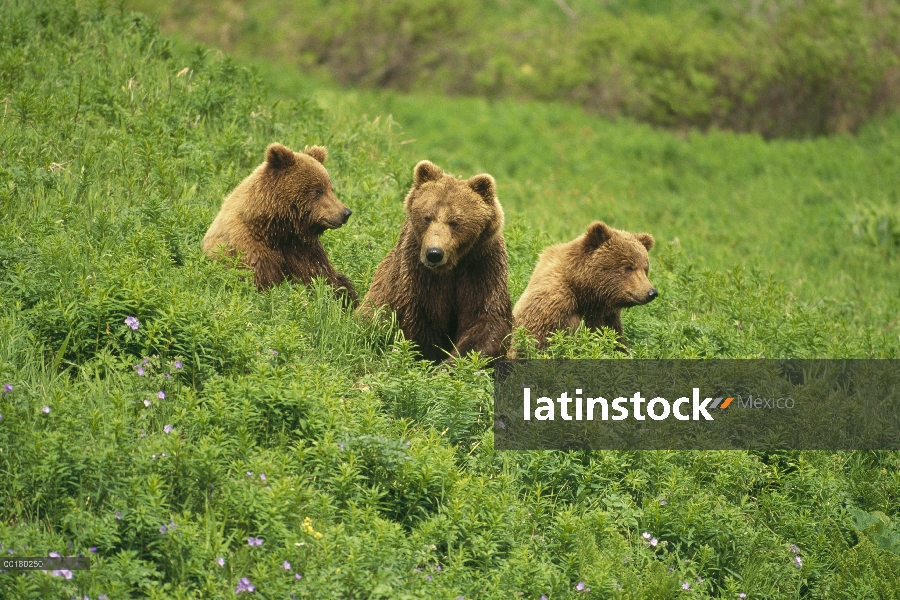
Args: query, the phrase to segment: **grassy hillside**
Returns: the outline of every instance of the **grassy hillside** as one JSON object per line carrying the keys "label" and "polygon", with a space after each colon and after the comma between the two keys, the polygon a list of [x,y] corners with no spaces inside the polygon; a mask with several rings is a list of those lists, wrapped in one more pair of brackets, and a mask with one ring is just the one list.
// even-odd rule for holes
{"label": "grassy hillside", "polygon": [[709,127],[758,132],[768,137],[803,137],[856,130],[871,117],[900,108],[900,8],[889,0],[732,0],[728,2],[693,0],[666,2],[655,0],[488,0],[297,1],[286,3],[275,0],[129,0],[129,5],[160,15],[167,31],[187,31],[193,37],[245,56],[259,55],[311,72],[323,73],[346,85],[439,93],[563,101],[610,117],[629,117],[663,127]]}
{"label": "grassy hillside", "polygon": [[[244,589],[261,598],[669,598],[682,597],[821,598],[896,597],[900,552],[892,540],[900,520],[899,453],[559,452],[503,453],[492,450],[490,370],[476,357],[442,369],[419,363],[395,327],[361,322],[342,310],[325,289],[283,285],[260,295],[240,273],[203,258],[198,244],[225,194],[260,161],[268,142],[326,145],[338,196],[355,211],[349,226],[323,236],[333,262],[363,290],[398,232],[414,162],[403,134],[388,118],[352,109],[367,99],[349,98],[340,110],[324,110],[307,97],[275,102],[264,81],[225,55],[173,46],[142,15],[46,0],[3,3],[0,24],[0,295],[0,523],[0,552],[21,556],[58,552],[92,554],[92,570],[66,574],[0,572],[1,598],[222,598]],[[625,208],[614,214],[617,225],[662,231],[651,274],[664,295],[651,306],[627,312],[625,325],[634,357],[898,356],[897,331],[839,302],[797,298],[768,269],[748,268],[686,250],[690,236]],[[507,161],[434,151],[433,159],[466,175],[483,168],[497,175],[502,201],[519,211],[507,229],[514,296],[521,292],[542,244],[583,226],[557,219],[546,233],[524,219],[526,191],[512,153]],[[860,179],[889,170],[891,157],[840,138],[832,172]],[[646,128],[625,126],[617,143],[643,150],[648,165],[687,144],[741,143],[654,137]],[[545,356],[617,357],[609,333],[557,336]],[[812,159],[807,146],[767,146],[751,138],[760,170],[786,171],[792,162]],[[892,259],[890,241],[856,239],[843,220],[839,234],[873,257],[847,267],[859,271]],[[521,120],[539,107],[474,105],[473,111],[505,110]],[[858,165],[842,158],[860,153],[885,170],[852,175]],[[535,175],[531,184],[564,190],[569,187]],[[687,167],[673,176],[684,185],[698,177]],[[524,169],[535,162],[525,148],[518,153]],[[598,145],[606,126],[589,122]],[[666,186],[662,164],[651,185]],[[641,535],[646,530],[661,542],[651,547]],[[484,149],[498,129],[485,128]]]}

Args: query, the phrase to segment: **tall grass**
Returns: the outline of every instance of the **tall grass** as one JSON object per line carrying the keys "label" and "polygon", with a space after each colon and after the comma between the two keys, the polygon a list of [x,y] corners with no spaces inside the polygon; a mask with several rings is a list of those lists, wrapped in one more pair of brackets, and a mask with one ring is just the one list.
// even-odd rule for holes
{"label": "tall grass", "polygon": [[[0,552],[27,555],[90,553],[92,570],[61,576],[39,572],[0,572],[0,598],[219,598],[232,596],[244,577],[263,598],[637,598],[714,597],[817,598],[897,595],[900,458],[896,453],[560,452],[504,453],[493,450],[490,367],[475,357],[442,368],[421,363],[393,324],[360,322],[342,310],[324,286],[281,285],[259,295],[245,274],[204,258],[198,245],[223,196],[259,161],[268,142],[326,144],[338,196],[355,211],[350,225],[323,237],[334,264],[365,290],[379,261],[394,243],[413,164],[391,119],[322,110],[306,97],[273,103],[259,75],[216,51],[176,48],[141,14],[40,0],[3,3],[0,24],[0,213],[0,383],[8,385],[0,401]],[[654,283],[664,292],[657,303],[625,314],[634,357],[897,356],[895,332],[853,319],[852,311],[837,303],[798,301],[767,270],[704,266],[673,242],[654,250]],[[512,293],[519,294],[546,235],[522,220],[508,227]],[[581,332],[555,337],[545,356],[610,357],[616,354],[609,334]],[[644,530],[661,540],[656,547],[644,542]],[[498,177],[502,198],[509,179]]]}

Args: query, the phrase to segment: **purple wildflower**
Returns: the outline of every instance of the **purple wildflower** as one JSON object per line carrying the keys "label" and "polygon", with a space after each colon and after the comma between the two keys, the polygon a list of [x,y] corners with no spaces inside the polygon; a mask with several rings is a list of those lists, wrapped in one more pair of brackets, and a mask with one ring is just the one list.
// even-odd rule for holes
{"label": "purple wildflower", "polygon": [[159,527],[159,533],[161,534],[165,534],[169,531],[168,530],[167,526],[163,525]]}
{"label": "purple wildflower", "polygon": [[117,511],[119,512],[116,512],[115,517],[117,520],[121,520],[122,516],[122,512],[121,511]]}
{"label": "purple wildflower", "polygon": [[128,326],[133,330],[138,330],[140,326],[140,322],[136,317],[132,316],[125,317],[124,323]]}
{"label": "purple wildflower", "polygon": [[507,429],[505,423],[501,420],[497,420],[495,423],[495,427],[499,429],[503,430]]}
{"label": "purple wildflower", "polygon": [[[546,595],[542,595],[540,599],[541,600],[548,600],[548,599]],[[523,386],[524,388],[524,383]]]}
{"label": "purple wildflower", "polygon": [[167,456],[168,455],[164,452],[160,454],[161,458],[166,458]]}
{"label": "purple wildflower", "polygon": [[50,557],[59,558],[61,557],[59,553],[54,551],[52,551],[48,553],[49,558]]}
{"label": "purple wildflower", "polygon": [[90,553],[96,553],[97,551],[97,547],[90,547],[89,550]]}
{"label": "purple wildflower", "polygon": [[426,575],[427,582],[428,581],[432,581],[432,577],[430,575]]}
{"label": "purple wildflower", "polygon": [[742,592],[742,593],[739,594],[738,597],[740,600],[746,600],[747,596],[747,594]]}
{"label": "purple wildflower", "polygon": [[698,577],[697,579],[698,583],[701,583],[705,580],[701,577]]}
{"label": "purple wildflower", "polygon": [[164,373],[163,376],[167,379],[171,379],[171,375],[168,373]]}
{"label": "purple wildflower", "polygon": [[248,545],[252,547],[255,546],[259,546],[263,545],[263,540],[264,539],[252,536],[248,538]]}
{"label": "purple wildflower", "polygon": [[152,403],[151,402],[150,400],[146,399],[143,402],[143,403],[145,406],[146,407],[150,407]]}
{"label": "purple wildflower", "polygon": [[666,498],[660,498],[659,503],[660,501],[660,505],[665,506],[668,504],[668,503]]}
{"label": "purple wildflower", "polygon": [[669,567],[669,572],[673,572],[674,571],[674,567]]}
{"label": "purple wildflower", "polygon": [[656,547],[658,543],[658,540],[654,537],[650,539],[649,543],[652,547]]}
{"label": "purple wildflower", "polygon": [[246,476],[251,477],[253,475],[252,471],[246,471]]}
{"label": "purple wildflower", "polygon": [[2,390],[2,395],[4,396],[13,391],[13,385],[9,383],[4,383]]}
{"label": "purple wildflower", "polygon": [[300,580],[302,579],[302,575],[298,573],[295,573],[294,576],[295,580],[299,581]]}
{"label": "purple wildflower", "polygon": [[682,587],[683,590],[689,590],[690,588],[690,586],[689,582],[684,582],[681,587]]}
{"label": "purple wildflower", "polygon": [[796,555],[800,553],[798,546],[795,544],[791,544],[790,549],[791,552]]}
{"label": "purple wildflower", "polygon": [[575,589],[578,591],[583,591],[585,588],[585,582],[581,581],[575,586]]}
{"label": "purple wildflower", "polygon": [[259,476],[262,481],[266,481],[267,477],[266,477],[265,473],[260,473],[260,475]]}
{"label": "purple wildflower", "polygon": [[145,373],[145,371],[143,367],[138,367],[137,369],[137,373],[139,376],[143,376]]}
{"label": "purple wildflower", "polygon": [[277,350],[272,349],[271,351],[273,356],[278,356],[278,354],[279,354]]}
{"label": "purple wildflower", "polygon": [[55,570],[51,572],[51,575],[57,577],[61,576],[68,580],[72,579],[72,572],[69,570],[62,569],[64,570]]}
{"label": "purple wildflower", "polygon": [[50,407],[46,405],[42,407],[42,412],[46,414],[49,414],[50,412]]}
{"label": "purple wildflower", "polygon": [[183,365],[182,361],[175,361],[174,366],[176,369],[180,369],[184,366]]}
{"label": "purple wildflower", "polygon": [[225,559],[222,557],[218,557],[215,561],[220,567],[224,567],[225,563]]}
{"label": "purple wildflower", "polygon": [[801,568],[803,564],[803,563],[800,556],[798,555],[794,557],[794,563],[796,567]]}
{"label": "purple wildflower", "polygon": [[155,460],[157,456],[156,454],[152,454],[151,457],[152,460]]}
{"label": "purple wildflower", "polygon": [[242,577],[239,582],[235,589],[236,594],[245,592],[249,592],[251,593],[255,591],[255,587],[250,582],[248,578]]}
{"label": "purple wildflower", "polygon": [[173,430],[173,428],[171,424],[166,424],[164,427],[164,432],[167,434],[171,433]]}
{"label": "purple wildflower", "polygon": [[159,391],[157,394],[157,398],[160,400],[164,400],[166,398],[166,394],[162,391]]}
{"label": "purple wildflower", "polygon": [[146,358],[141,361],[142,366],[143,365],[145,365],[149,364],[150,360]]}
{"label": "purple wildflower", "polygon": [[108,595],[106,594],[101,594],[98,598],[97,600],[108,600]]}
{"label": "purple wildflower", "polygon": [[291,570],[291,565],[288,561],[284,561],[282,564],[282,567],[286,570]]}
{"label": "purple wildflower", "polygon": [[339,444],[339,448],[342,452],[344,449],[344,444],[342,443]]}
{"label": "purple wildflower", "polygon": [[645,531],[641,535],[645,540],[649,540],[652,537],[650,533]]}

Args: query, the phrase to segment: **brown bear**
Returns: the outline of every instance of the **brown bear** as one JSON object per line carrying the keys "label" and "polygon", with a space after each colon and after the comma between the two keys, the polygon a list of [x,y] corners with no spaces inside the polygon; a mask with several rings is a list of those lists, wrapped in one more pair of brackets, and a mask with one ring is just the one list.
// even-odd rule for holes
{"label": "brown bear", "polygon": [[319,237],[325,230],[340,228],[353,212],[337,199],[328,173],[323,165],[327,157],[327,150],[320,146],[307,147],[302,153],[295,152],[281,144],[273,143],[266,149],[266,159],[224,199],[221,209],[203,239],[202,248],[210,257],[223,250],[231,256],[239,252],[243,260],[254,272],[255,285],[260,291],[288,279],[308,284],[316,277],[322,276],[341,295],[356,303],[357,293],[348,278],[336,270],[329,260]]}
{"label": "brown bear", "polygon": [[624,347],[624,337],[620,313],[623,308],[645,304],[655,299],[659,293],[648,280],[649,265],[648,252],[654,245],[654,238],[645,232],[635,234],[614,229],[599,221],[591,224],[585,233],[571,242],[548,247],[541,253],[528,285],[514,308],[514,322],[534,335],[540,347],[544,346],[550,333],[559,329],[576,329],[582,320],[588,328],[610,327],[617,332],[619,341]]}
{"label": "brown bear", "polygon": [[421,161],[415,166],[413,186],[405,199],[406,218],[396,245],[379,265],[359,311],[370,314],[373,308],[387,306],[394,311],[405,337],[416,343],[423,358],[434,362],[464,355],[473,350],[489,357],[499,357],[505,354],[511,329],[511,303],[507,285],[508,269],[505,243],[501,233],[505,215],[495,194],[495,180],[488,174],[476,175],[467,180],[448,175],[430,161]]}

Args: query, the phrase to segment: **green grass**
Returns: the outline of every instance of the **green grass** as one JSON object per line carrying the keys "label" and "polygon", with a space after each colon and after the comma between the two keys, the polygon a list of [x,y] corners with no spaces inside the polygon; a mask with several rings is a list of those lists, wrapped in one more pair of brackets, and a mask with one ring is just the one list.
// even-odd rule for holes
{"label": "green grass", "polygon": [[206,0],[129,0],[128,5],[159,16],[166,31],[178,31],[245,57],[260,56],[355,87],[565,102],[612,118],[627,117],[667,128],[716,128],[757,132],[765,136],[801,138],[856,130],[871,118],[899,109],[900,9],[890,0],[730,0],[722,3],[705,0],[538,0],[393,0],[389,2],[333,0],[230,0],[226,3]]}
{"label": "green grass", "polygon": [[[297,93],[290,77],[254,73],[225,55],[168,42],[145,16],[49,1],[3,3],[0,27],[0,381],[14,387],[0,399],[0,551],[20,556],[95,551],[91,570],[66,579],[42,573],[0,573],[1,598],[228,598],[244,576],[263,598],[647,598],[828,598],[896,598],[900,553],[893,540],[900,527],[900,455],[895,452],[546,452],[506,453],[493,451],[490,369],[477,357],[441,369],[420,363],[395,326],[360,321],[341,309],[324,286],[282,285],[260,295],[244,276],[202,256],[199,243],[226,193],[261,161],[267,143],[326,144],[338,196],[355,211],[349,226],[323,236],[333,263],[363,290],[396,237],[415,159],[425,155],[457,173],[492,172],[511,215],[507,229],[513,297],[523,290],[538,251],[548,242],[574,235],[593,217],[658,235],[651,276],[663,294],[656,303],[625,313],[633,357],[898,357],[896,289],[887,276],[895,262],[895,119],[869,125],[862,137],[778,144],[726,134],[680,137],[625,123],[614,126],[556,106],[380,96],[346,96],[322,88],[315,99]],[[611,334],[580,332],[555,337],[544,357],[615,357]],[[777,236],[811,222],[821,227],[804,242]],[[736,204],[732,210],[711,206],[717,190]],[[793,279],[801,270],[817,284],[808,290]],[[653,549],[640,536],[646,530],[663,542]],[[794,567],[791,544],[797,544],[804,566]],[[137,331],[124,324],[128,315],[141,320]],[[426,108],[444,116],[413,119]],[[839,281],[841,264],[855,284]],[[785,202],[795,191],[810,202]]]}

